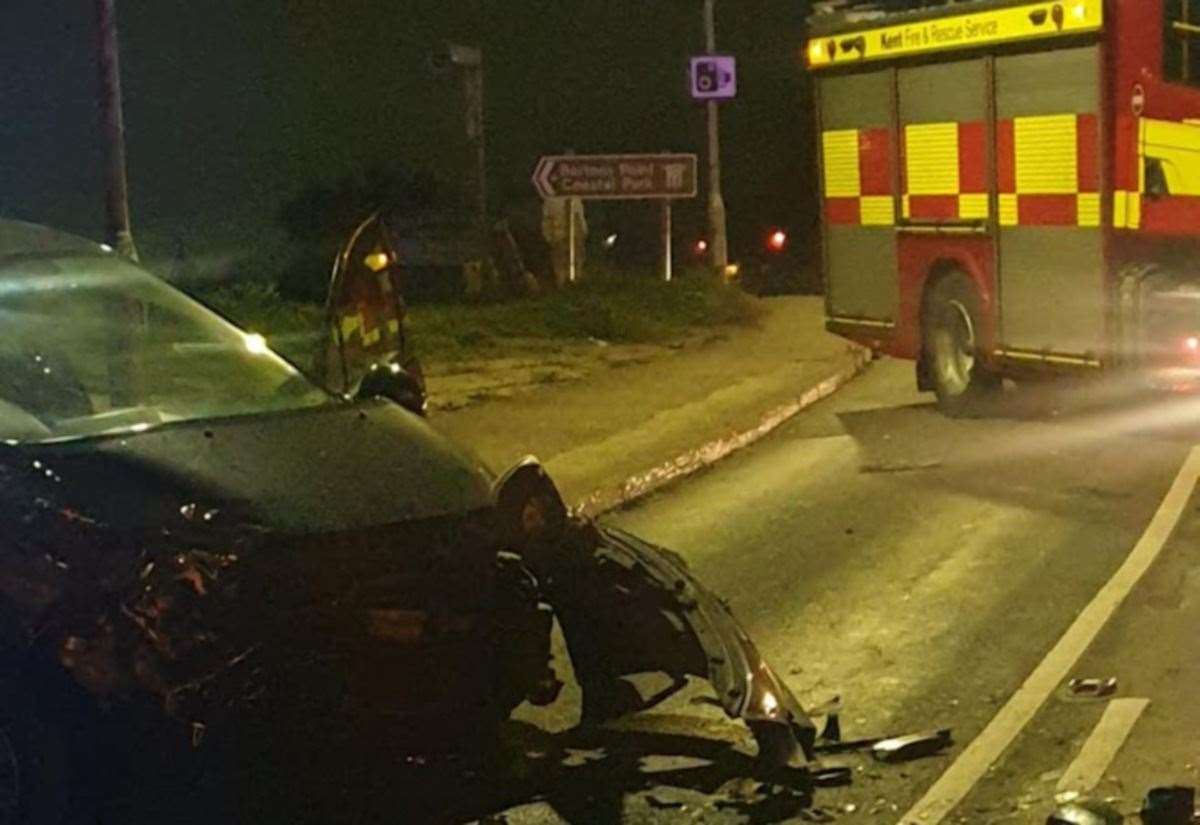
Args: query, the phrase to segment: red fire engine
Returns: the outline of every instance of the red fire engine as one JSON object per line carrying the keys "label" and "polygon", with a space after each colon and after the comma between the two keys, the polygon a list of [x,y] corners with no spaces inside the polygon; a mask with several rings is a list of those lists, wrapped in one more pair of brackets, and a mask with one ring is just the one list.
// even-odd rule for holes
{"label": "red fire engine", "polygon": [[816,79],[823,195],[823,255],[828,329],[884,353],[916,361],[919,387],[934,391],[947,414],[965,414],[1005,376],[1125,367],[1145,371],[1158,385],[1187,386],[1200,376],[1200,0],[967,0],[923,10],[892,12],[842,2],[842,10],[813,15],[806,57]]}

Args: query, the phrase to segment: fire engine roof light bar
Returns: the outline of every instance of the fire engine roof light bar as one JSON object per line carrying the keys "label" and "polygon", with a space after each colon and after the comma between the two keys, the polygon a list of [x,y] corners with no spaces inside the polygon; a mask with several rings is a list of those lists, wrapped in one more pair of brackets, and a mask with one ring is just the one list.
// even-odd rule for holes
{"label": "fire engine roof light bar", "polygon": [[835,33],[816,35],[809,41],[806,51],[810,68],[815,70],[962,49],[978,48],[1024,41],[1075,36],[1101,31],[1104,24],[1104,0],[1062,0],[1062,2],[1037,2],[973,12],[930,16],[888,26],[865,29],[851,27]]}

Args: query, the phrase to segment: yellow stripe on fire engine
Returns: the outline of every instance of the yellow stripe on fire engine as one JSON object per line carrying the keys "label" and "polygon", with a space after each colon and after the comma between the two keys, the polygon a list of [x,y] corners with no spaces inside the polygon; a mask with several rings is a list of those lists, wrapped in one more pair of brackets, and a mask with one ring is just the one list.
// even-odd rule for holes
{"label": "yellow stripe on fire engine", "polygon": [[1138,132],[1136,165],[1138,177],[1138,191],[1118,190],[1114,192],[1113,203],[1113,224],[1115,228],[1128,229],[1139,229],[1141,222],[1141,204],[1142,194],[1145,190],[1145,154],[1147,127],[1147,119],[1139,119],[1137,123]]}
{"label": "yellow stripe on fire engine", "polygon": [[825,171],[825,195],[830,198],[841,197],[859,197],[861,189],[859,150],[859,132],[853,130],[831,130],[823,133],[823,164]]}
{"label": "yellow stripe on fire engine", "polygon": [[999,196],[999,220],[1001,226],[1017,226],[1019,222],[1018,202],[1016,193],[1001,193]]}
{"label": "yellow stripe on fire engine", "polygon": [[1078,193],[1077,197],[1077,225],[1081,227],[1099,227],[1101,223],[1101,205],[1099,193]]}
{"label": "yellow stripe on fire engine", "polygon": [[814,69],[843,66],[862,62],[959,49],[976,48],[1024,40],[1071,36],[1100,30],[1104,24],[1104,0],[1063,0],[1063,2],[1035,2],[1007,8],[964,14],[950,15],[891,26],[813,37],[806,46],[809,66]]}
{"label": "yellow stripe on fire engine", "polygon": [[959,195],[959,125],[955,122],[949,123],[916,124],[905,126],[905,149],[907,184],[907,195]]}
{"label": "yellow stripe on fire engine", "polygon": [[891,226],[895,224],[895,199],[890,195],[885,196],[863,196],[860,201],[861,224],[865,226]]}
{"label": "yellow stripe on fire engine", "polygon": [[1113,222],[1114,228],[1121,228],[1136,229],[1140,227],[1141,197],[1139,193],[1121,190],[1114,192],[1113,207],[1114,213]]}
{"label": "yellow stripe on fire engine", "polygon": [[1014,119],[1014,134],[1017,194],[1075,194],[1078,190],[1077,119],[1075,114],[1029,117],[1019,117]]}
{"label": "yellow stripe on fire engine", "polygon": [[959,194],[958,199],[958,217],[963,220],[980,219],[986,219],[989,215],[988,195],[984,193],[976,193],[972,194]]}

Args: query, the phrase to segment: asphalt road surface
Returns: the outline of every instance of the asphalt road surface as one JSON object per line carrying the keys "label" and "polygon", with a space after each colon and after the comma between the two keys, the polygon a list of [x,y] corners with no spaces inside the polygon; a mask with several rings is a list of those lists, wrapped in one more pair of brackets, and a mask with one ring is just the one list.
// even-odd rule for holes
{"label": "asphalt road surface", "polygon": [[[703,581],[727,598],[764,653],[808,706],[841,696],[843,735],[853,738],[952,728],[955,744],[942,755],[900,765],[877,764],[867,753],[826,758],[855,772],[849,787],[816,789],[813,799],[750,779],[752,745],[742,729],[696,701],[702,685],[618,730],[583,738],[569,732],[576,694],[568,690],[551,713],[518,713],[501,777],[466,785],[439,817],[514,823],[699,822],[1044,822],[1060,790],[1088,790],[1132,814],[1149,786],[1198,781],[1196,684],[1200,684],[1195,628],[1200,624],[1199,573],[1192,562],[1200,532],[1191,449],[1200,439],[1200,402],[1188,399],[1118,398],[1114,388],[1092,383],[1011,390],[988,417],[949,421],[913,389],[912,365],[881,360],[856,382],[753,448],[610,519],[618,524],[683,553]],[[1064,687],[1068,678],[1117,678],[1116,702],[1080,699]]]}

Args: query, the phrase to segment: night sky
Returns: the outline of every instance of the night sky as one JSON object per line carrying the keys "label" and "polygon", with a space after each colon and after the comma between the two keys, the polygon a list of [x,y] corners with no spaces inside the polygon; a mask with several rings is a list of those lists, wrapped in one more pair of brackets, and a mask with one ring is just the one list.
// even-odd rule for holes
{"label": "night sky", "polygon": [[[177,236],[196,246],[242,243],[274,225],[281,202],[302,186],[384,162],[428,170],[454,181],[464,153],[459,89],[452,79],[433,76],[426,63],[431,46],[448,38],[485,49],[490,192],[493,206],[530,196],[529,174],[540,153],[570,146],[579,151],[703,150],[704,111],[686,100],[684,67],[689,54],[702,51],[701,0],[285,0],[118,0],[134,226],[141,246],[163,249]],[[93,11],[88,0],[6,0],[0,18],[0,212],[99,236],[102,220],[96,120]],[[742,96],[723,110],[726,191],[735,231],[767,221],[806,224],[812,150],[808,96],[801,74],[804,4],[801,0],[718,0],[718,49],[739,55]]]}

